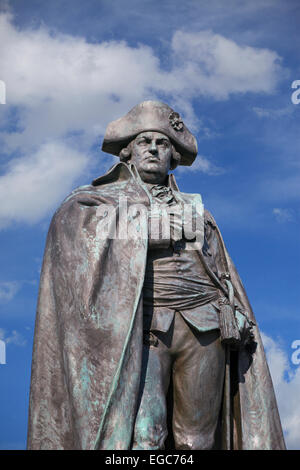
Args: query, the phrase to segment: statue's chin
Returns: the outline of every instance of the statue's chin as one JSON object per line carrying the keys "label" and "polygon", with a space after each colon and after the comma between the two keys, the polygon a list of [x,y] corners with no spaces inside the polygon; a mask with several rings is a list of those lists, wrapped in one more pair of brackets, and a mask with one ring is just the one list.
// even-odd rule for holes
{"label": "statue's chin", "polygon": [[143,182],[144,181],[145,183],[156,184],[162,184],[164,183],[166,179],[166,175],[164,174],[152,171],[139,171],[140,176]]}

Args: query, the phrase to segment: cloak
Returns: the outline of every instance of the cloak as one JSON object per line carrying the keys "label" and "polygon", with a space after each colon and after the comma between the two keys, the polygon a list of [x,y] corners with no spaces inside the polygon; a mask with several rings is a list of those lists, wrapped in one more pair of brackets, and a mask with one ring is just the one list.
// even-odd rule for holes
{"label": "cloak", "polygon": [[[106,216],[102,210],[108,204],[114,207],[114,215],[110,219],[109,233],[121,225],[119,201],[120,194],[126,196],[128,205],[139,203],[149,207],[149,195],[138,182],[131,167],[119,162],[110,171],[87,186],[81,187],[71,193],[54,215],[48,232],[40,281],[33,352],[29,412],[28,449],[130,449],[137,408],[141,369],[143,330],[143,311],[142,292],[147,253],[147,215],[143,210],[130,213],[127,223],[133,225],[138,236],[126,239],[102,236],[99,219]],[[272,383],[258,328],[253,326],[255,352],[243,345],[238,351],[228,351],[222,412],[220,419],[221,449],[285,449],[284,441]],[[221,272],[230,273],[235,296],[251,321],[255,319],[241,281],[224,245],[219,229],[209,212],[204,212],[205,240],[200,255],[218,286]],[[172,174],[168,184],[188,202],[198,195],[180,193]]]}

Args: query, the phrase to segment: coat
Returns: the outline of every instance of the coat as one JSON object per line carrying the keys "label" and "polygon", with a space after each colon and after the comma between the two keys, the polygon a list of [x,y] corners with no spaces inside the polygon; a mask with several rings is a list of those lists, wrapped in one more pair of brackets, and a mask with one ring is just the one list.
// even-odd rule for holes
{"label": "coat", "polygon": [[[134,224],[140,236],[128,239],[103,237],[99,230],[99,208],[108,203],[115,207],[114,223],[119,224],[118,202],[120,195],[125,194],[129,204],[138,202],[149,206],[149,197],[126,164],[119,163],[92,184],[78,188],[64,201],[54,215],[48,233],[40,282],[33,352],[29,410],[28,449],[130,449],[137,408],[141,369],[143,328],[143,312],[142,291],[147,255],[147,217],[143,211],[130,217],[129,223]],[[220,419],[220,448],[235,449],[284,449],[284,441],[273,388],[258,328],[253,326],[255,352],[246,347],[228,353],[222,412]],[[239,276],[228,254],[218,228],[212,216],[206,210],[204,219],[205,233],[204,248],[200,254],[210,272],[219,283],[219,273],[226,271],[230,273],[235,296],[254,323],[255,319]],[[192,201],[195,195],[180,193],[186,201]],[[174,179],[171,175],[169,184],[179,192]]]}

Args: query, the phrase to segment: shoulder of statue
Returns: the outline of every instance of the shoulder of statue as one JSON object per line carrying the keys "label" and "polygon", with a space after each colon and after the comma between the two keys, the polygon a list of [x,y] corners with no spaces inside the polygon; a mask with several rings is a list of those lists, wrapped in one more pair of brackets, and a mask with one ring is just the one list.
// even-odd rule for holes
{"label": "shoulder of statue", "polygon": [[76,188],[64,199],[61,205],[63,205],[68,202],[71,201],[75,200],[81,197],[82,196],[91,196],[91,197],[97,193],[97,192],[96,188],[92,185],[84,185]]}
{"label": "shoulder of statue", "polygon": [[95,188],[91,185],[85,185],[74,189],[61,203],[56,210],[53,216],[53,219],[57,219],[63,214],[70,211],[69,210],[81,200],[90,201],[92,200],[96,193]]}
{"label": "shoulder of statue", "polygon": [[204,211],[204,219],[205,223],[209,224],[210,225],[214,228],[218,226],[217,225],[215,220],[211,213],[206,208]]}
{"label": "shoulder of statue", "polygon": [[201,203],[202,205],[202,199],[201,194],[197,193],[186,193],[179,191],[173,189],[173,192],[176,198],[176,195],[185,202],[188,203]]}

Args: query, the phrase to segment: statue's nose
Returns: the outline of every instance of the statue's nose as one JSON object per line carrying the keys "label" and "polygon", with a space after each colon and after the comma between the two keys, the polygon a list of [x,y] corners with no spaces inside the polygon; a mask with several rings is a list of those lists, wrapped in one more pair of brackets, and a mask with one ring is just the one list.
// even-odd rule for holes
{"label": "statue's nose", "polygon": [[157,146],[155,142],[153,140],[150,145],[149,151],[153,154],[157,153]]}

